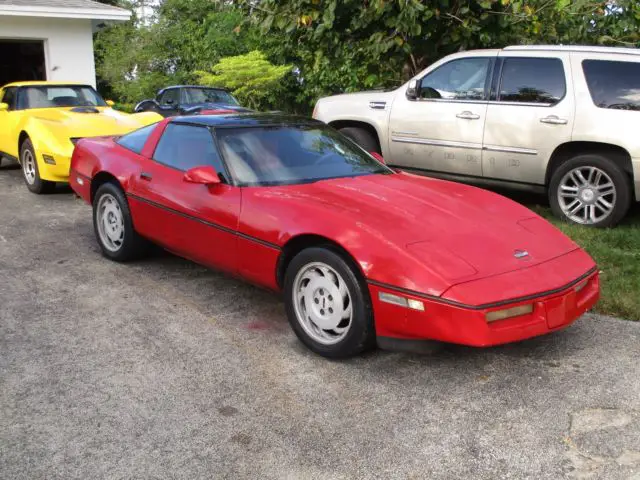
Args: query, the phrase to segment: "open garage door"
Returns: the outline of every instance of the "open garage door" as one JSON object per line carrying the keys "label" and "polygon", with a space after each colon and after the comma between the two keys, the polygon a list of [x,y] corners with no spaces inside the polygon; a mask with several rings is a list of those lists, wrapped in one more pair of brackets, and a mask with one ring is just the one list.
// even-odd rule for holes
{"label": "open garage door", "polygon": [[20,81],[37,80],[39,81],[46,80],[46,73],[44,47],[44,41],[0,39],[0,86],[13,82]]}

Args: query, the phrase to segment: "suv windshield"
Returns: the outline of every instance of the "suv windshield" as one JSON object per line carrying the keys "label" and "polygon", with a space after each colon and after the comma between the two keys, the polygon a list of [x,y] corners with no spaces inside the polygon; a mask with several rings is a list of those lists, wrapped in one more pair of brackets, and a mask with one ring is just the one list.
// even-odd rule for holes
{"label": "suv windshield", "polygon": [[40,85],[36,86],[30,86],[21,88],[19,99],[19,108],[24,109],[47,108],[66,107],[89,106],[106,106],[105,102],[99,94],[90,86],[78,85],[57,85],[53,86]]}
{"label": "suv windshield", "polygon": [[332,178],[351,177],[374,174],[389,174],[394,172],[377,161],[362,149],[342,135],[326,127],[311,125],[293,125],[295,126],[223,128],[217,129],[217,137],[221,151],[234,178],[241,186],[256,186],[279,185],[305,183]]}
{"label": "suv windshield", "polygon": [[601,60],[584,60],[583,68],[590,93],[594,102],[598,107],[611,109],[640,110],[640,62],[607,61]]}
{"label": "suv windshield", "polygon": [[190,87],[184,89],[185,103],[190,104],[213,103],[228,105],[239,105],[238,101],[229,93],[221,89],[209,88],[198,88]]}

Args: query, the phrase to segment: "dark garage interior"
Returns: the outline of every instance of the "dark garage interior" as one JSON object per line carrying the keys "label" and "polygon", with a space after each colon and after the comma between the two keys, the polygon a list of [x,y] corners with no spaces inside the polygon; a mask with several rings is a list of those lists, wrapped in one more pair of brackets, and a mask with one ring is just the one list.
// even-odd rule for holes
{"label": "dark garage interior", "polygon": [[45,73],[44,41],[28,40],[8,40],[0,39],[0,86],[16,81],[39,80],[46,80]]}

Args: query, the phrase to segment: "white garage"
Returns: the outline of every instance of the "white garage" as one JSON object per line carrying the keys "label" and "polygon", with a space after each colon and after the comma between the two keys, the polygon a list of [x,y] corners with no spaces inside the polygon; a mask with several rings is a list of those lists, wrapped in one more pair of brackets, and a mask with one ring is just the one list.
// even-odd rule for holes
{"label": "white garage", "polygon": [[110,6],[89,0],[0,0],[0,86],[11,82],[30,80],[71,81],[96,85],[93,45],[93,32],[110,22],[126,21],[131,17],[131,11]]}

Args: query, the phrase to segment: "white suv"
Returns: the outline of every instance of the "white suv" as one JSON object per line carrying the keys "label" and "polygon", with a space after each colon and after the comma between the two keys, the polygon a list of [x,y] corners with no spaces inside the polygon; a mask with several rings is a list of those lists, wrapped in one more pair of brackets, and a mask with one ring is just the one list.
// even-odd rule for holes
{"label": "white suv", "polygon": [[633,200],[640,199],[640,49],[596,47],[516,46],[503,49],[462,52],[442,59],[396,90],[339,95],[320,99],[314,109],[314,117],[333,126],[368,150],[382,153],[389,165],[421,174],[497,186],[501,185],[547,191],[554,214],[576,223],[600,227],[613,226],[623,218]]}

